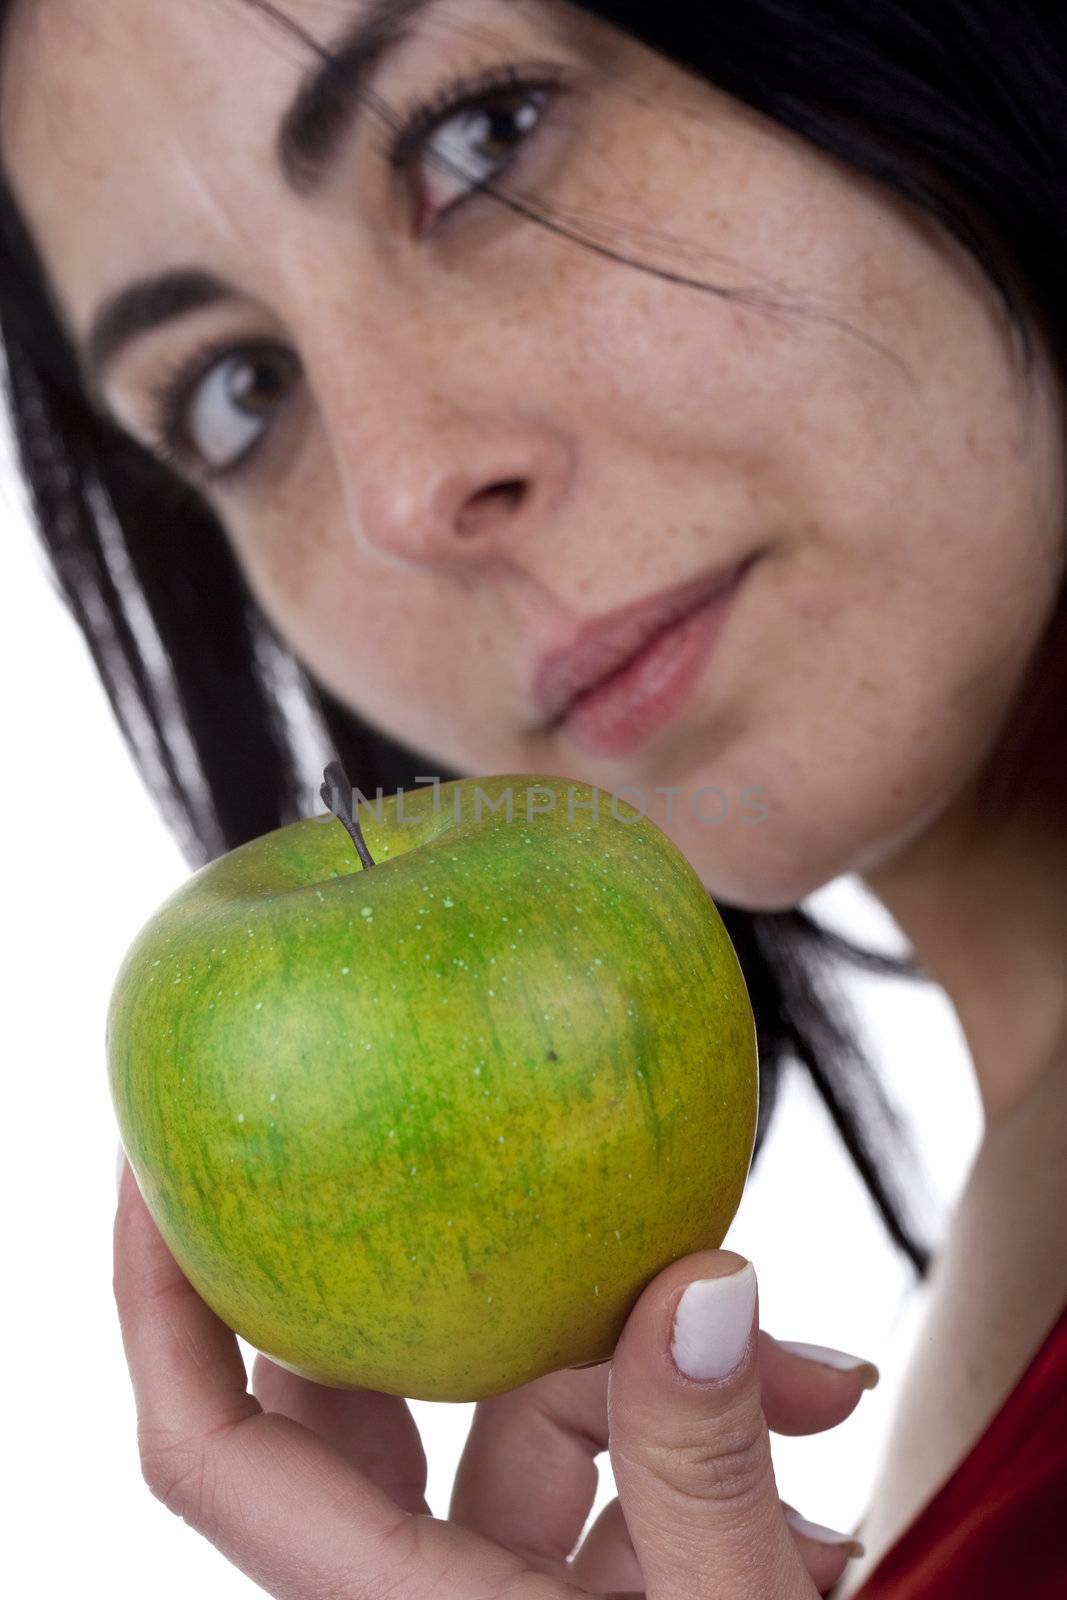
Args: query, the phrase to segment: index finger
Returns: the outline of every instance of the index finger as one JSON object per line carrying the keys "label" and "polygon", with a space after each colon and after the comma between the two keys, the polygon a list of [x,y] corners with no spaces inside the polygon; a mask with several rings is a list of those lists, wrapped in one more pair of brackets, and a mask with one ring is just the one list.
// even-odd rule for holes
{"label": "index finger", "polygon": [[474,1533],[402,1509],[311,1430],[281,1414],[266,1412],[247,1388],[247,1375],[236,1336],[198,1295],[179,1268],[148,1211],[127,1161],[124,1165],[114,1231],[114,1293],[136,1402],[142,1475],[154,1495],[214,1544],[231,1562],[279,1600],[317,1600],[325,1593],[358,1597],[386,1592],[396,1600],[424,1600],[429,1592],[443,1600],[468,1600],[472,1590],[504,1590],[522,1600],[529,1579],[531,1600],[561,1600],[573,1590],[551,1587],[513,1554]]}

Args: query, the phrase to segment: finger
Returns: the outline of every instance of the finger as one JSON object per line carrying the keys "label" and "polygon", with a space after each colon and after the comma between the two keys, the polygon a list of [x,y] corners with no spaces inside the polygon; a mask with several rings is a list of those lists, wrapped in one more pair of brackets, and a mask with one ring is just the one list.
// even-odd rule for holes
{"label": "finger", "polygon": [[825,1595],[836,1585],[853,1557],[864,1554],[865,1546],[855,1537],[809,1521],[786,1502],[782,1502],[784,1512],[807,1570],[820,1595]]}
{"label": "finger", "polygon": [[757,1282],[752,1264],[732,1251],[705,1251],[673,1262],[644,1289],[626,1323],[611,1364],[608,1393],[609,1450],[626,1521],[651,1600],[813,1600],[817,1593],[782,1511],[774,1476],[768,1428],[760,1397]]}
{"label": "finger", "polygon": [[607,1595],[619,1593],[644,1594],[644,1578],[626,1524],[620,1500],[616,1496],[602,1511],[590,1529],[569,1567],[570,1581],[592,1594]]}
{"label": "finger", "polygon": [[367,1389],[348,1391],[325,1386],[298,1375],[257,1352],[252,1374],[252,1391],[265,1411],[282,1414],[310,1429],[331,1446],[337,1454],[383,1489],[397,1505],[415,1514],[431,1514],[426,1498],[427,1462],[418,1427],[404,1398]]}
{"label": "finger", "polygon": [[606,1392],[609,1362],[592,1367],[561,1369],[503,1394],[479,1401],[454,1479],[448,1519],[504,1545],[539,1570],[565,1577],[568,1557],[580,1537],[600,1480],[594,1458],[608,1448]]}
{"label": "finger", "polygon": [[[562,1577],[595,1497],[598,1480],[595,1458],[608,1447],[606,1396],[609,1366],[606,1362],[592,1368],[560,1370],[507,1393],[479,1402],[455,1477],[449,1519],[501,1543],[541,1570]],[[783,1344],[760,1331],[758,1355],[764,1409],[770,1429],[787,1435],[809,1434],[836,1426],[852,1412],[865,1389],[878,1381],[878,1370],[868,1361],[816,1346]]]}
{"label": "finger", "polygon": [[469,1600],[472,1593],[506,1593],[515,1600],[565,1600],[567,1590],[532,1572],[508,1550],[429,1516],[410,1515],[310,1429],[286,1416],[267,1412],[246,1389],[247,1378],[236,1337],[187,1282],[152,1218],[129,1171],[124,1171],[115,1223],[114,1291],[136,1403],[143,1475],[155,1495],[214,1544],[236,1566],[278,1600],[319,1600],[326,1593],[362,1600],[388,1593],[390,1600]]}
{"label": "finger", "polygon": [[879,1382],[878,1368],[865,1359],[820,1346],[780,1342],[762,1330],[759,1334],[758,1365],[763,1408],[770,1430],[785,1435],[807,1435],[834,1427],[851,1414],[865,1391]]}

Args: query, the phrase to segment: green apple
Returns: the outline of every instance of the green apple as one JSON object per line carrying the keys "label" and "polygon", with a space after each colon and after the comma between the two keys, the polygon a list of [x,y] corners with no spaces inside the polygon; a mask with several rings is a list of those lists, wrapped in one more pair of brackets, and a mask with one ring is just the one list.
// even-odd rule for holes
{"label": "green apple", "polygon": [[229,1327],[280,1365],[329,1386],[372,1389],[419,1399],[469,1401],[504,1392],[556,1369],[606,1361],[642,1288],[675,1258],[720,1245],[741,1198],[754,1146],[758,1096],[756,1029],[742,970],[718,912],[688,860],[656,825],[619,797],[564,777],[518,774],[473,778],[356,802],[339,765],[331,763],[321,792],[331,810],[273,830],[206,864],[169,897],[131,943],[116,978],[106,1019],[109,1080],[121,1136],[147,1207],[186,1277]]}

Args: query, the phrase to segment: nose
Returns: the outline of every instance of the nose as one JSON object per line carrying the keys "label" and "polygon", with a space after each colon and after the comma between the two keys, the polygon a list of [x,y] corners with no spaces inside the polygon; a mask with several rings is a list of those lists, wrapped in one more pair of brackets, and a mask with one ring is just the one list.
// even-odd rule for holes
{"label": "nose", "polygon": [[443,569],[477,565],[520,553],[520,548],[545,537],[572,477],[572,451],[563,436],[539,418],[504,418],[487,408],[479,414],[467,409],[444,420],[439,410],[420,424],[408,415],[401,430],[367,458],[365,430],[359,459],[344,462],[349,521],[355,540],[381,558],[404,566]]}

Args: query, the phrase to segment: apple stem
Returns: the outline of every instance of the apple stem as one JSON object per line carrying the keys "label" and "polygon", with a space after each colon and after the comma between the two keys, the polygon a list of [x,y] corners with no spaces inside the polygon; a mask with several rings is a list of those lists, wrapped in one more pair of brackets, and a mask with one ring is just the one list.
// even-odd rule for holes
{"label": "apple stem", "polygon": [[342,822],[353,841],[365,869],[373,867],[375,863],[364,840],[358,820],[354,813],[352,789],[351,783],[339,761],[333,760],[324,768],[324,781],[320,786],[320,796],[329,810]]}

